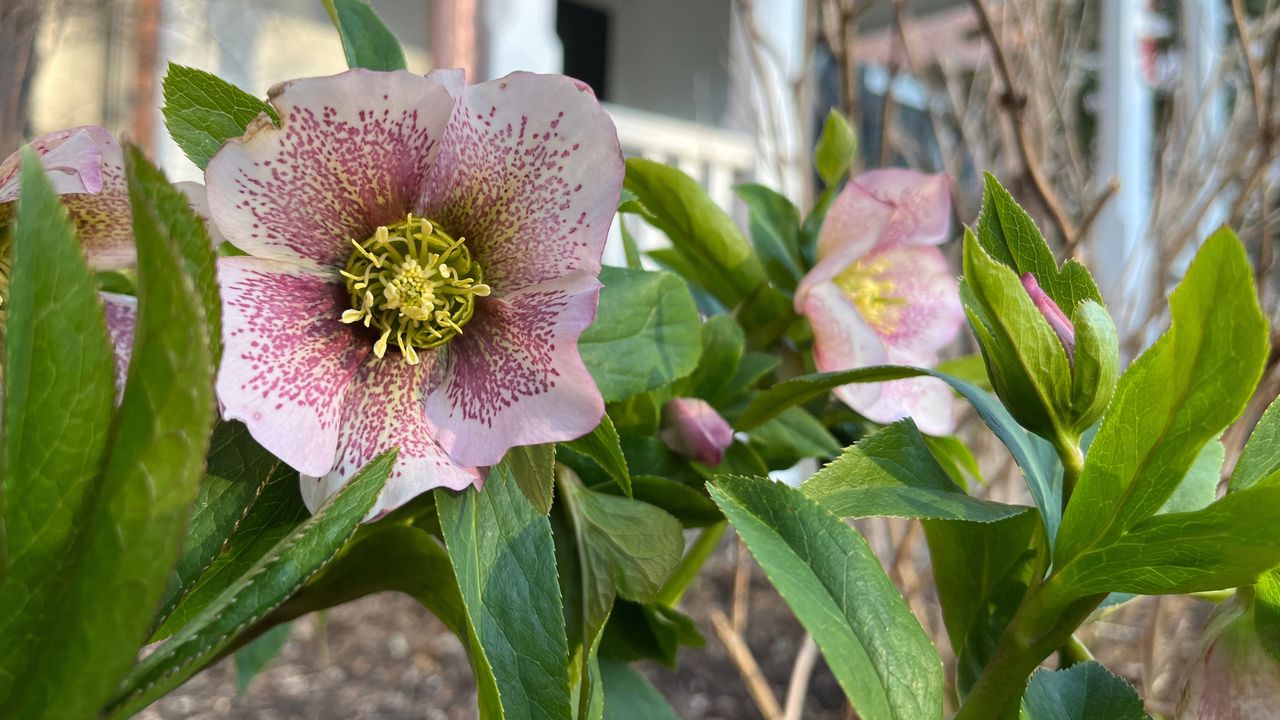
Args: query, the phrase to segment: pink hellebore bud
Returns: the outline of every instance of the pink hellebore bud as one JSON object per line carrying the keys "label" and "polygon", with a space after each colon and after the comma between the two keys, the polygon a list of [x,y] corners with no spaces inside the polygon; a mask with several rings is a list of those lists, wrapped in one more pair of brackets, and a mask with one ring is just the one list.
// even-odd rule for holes
{"label": "pink hellebore bud", "polygon": [[661,439],[676,453],[711,467],[719,465],[723,458],[723,453],[733,441],[733,429],[706,401],[695,398],[675,398],[666,403],[663,412],[664,428],[660,433]]}
{"label": "pink hellebore bud", "polygon": [[[955,273],[937,246],[948,237],[950,222],[950,180],[945,174],[927,175],[899,168],[872,171],[851,179],[830,207],[818,240],[819,263],[802,279],[795,296],[795,309],[809,320],[814,334],[814,361],[818,371],[829,372],[883,364],[929,367],[937,363],[940,350],[956,337],[964,321]],[[940,380],[925,377],[839,387],[833,394],[860,414],[874,422],[889,423],[910,415],[927,434],[944,435],[954,431],[951,390]]]}
{"label": "pink hellebore bud", "polygon": [[1042,290],[1033,274],[1028,272],[1020,276],[1023,286],[1037,308],[1059,339],[1065,350],[1069,360],[1074,360],[1075,338],[1075,330],[1072,322],[1062,311],[1060,307]]}
{"label": "pink hellebore bud", "polygon": [[289,81],[269,93],[280,127],[263,115],[215,155],[206,168],[209,211],[222,233],[246,255],[219,259],[225,351],[216,386],[225,418],[243,420],[254,439],[302,474],[302,498],[314,511],[378,453],[399,446],[399,458],[371,515],[377,516],[432,488],[480,486],[486,467],[497,464],[511,447],[572,440],[595,429],[604,413],[604,400],[578,353],[577,340],[597,314],[601,257],[622,184],[623,163],[614,124],[588,88],[564,76],[518,73],[477,85],[466,86],[461,71],[434,71],[428,75],[353,70],[333,76]]}

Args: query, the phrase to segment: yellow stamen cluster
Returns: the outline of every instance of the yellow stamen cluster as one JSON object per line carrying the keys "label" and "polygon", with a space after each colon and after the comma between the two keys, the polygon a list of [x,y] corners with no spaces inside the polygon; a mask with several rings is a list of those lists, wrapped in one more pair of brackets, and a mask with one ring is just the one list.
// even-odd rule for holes
{"label": "yellow stamen cluster", "polygon": [[886,258],[882,257],[867,262],[861,261],[853,263],[834,278],[835,282],[852,301],[865,321],[882,335],[891,334],[895,329],[906,301],[895,293],[896,287],[886,274],[890,264]]}
{"label": "yellow stamen cluster", "polygon": [[351,308],[341,313],[343,323],[361,323],[380,332],[373,350],[378,357],[383,357],[392,339],[411,365],[420,362],[416,350],[439,347],[457,335],[474,314],[475,298],[488,296],[491,288],[483,282],[482,269],[471,257],[463,238],[454,239],[427,219],[409,214],[403,222],[378,227],[374,235],[362,243],[352,240],[354,250],[343,272],[351,299]]}

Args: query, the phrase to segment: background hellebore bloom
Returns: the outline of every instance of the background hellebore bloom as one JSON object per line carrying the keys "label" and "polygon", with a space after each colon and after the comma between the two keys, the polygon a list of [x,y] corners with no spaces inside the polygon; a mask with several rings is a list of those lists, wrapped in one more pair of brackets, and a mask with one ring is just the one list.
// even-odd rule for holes
{"label": "background hellebore bloom", "polygon": [[[802,279],[795,296],[796,310],[807,317],[814,330],[814,361],[819,371],[834,371],[881,364],[931,366],[938,361],[938,351],[955,338],[964,320],[956,278],[937,245],[947,238],[950,219],[949,177],[942,174],[930,176],[903,169],[875,170],[851,179],[829,209],[818,242],[819,263]],[[888,423],[911,415],[923,432],[943,435],[954,430],[951,393],[944,383],[932,378],[912,378],[876,384],[852,384],[837,389],[834,394],[855,410],[874,422]]]}
{"label": "background hellebore bloom", "polygon": [[303,474],[302,494],[313,511],[377,453],[398,445],[400,458],[373,513],[384,512],[433,487],[463,488],[481,481],[480,467],[496,464],[512,446],[570,440],[591,431],[603,417],[603,399],[577,353],[577,338],[596,315],[601,255],[621,186],[623,167],[615,127],[587,87],[566,77],[521,73],[467,88],[459,70],[429,74],[354,70],[334,76],[291,81],[271,91],[281,126],[262,116],[211,160],[206,172],[211,216],[227,239],[249,255],[221,259],[219,271],[224,306],[225,352],[216,387],[226,417],[243,420],[257,441]]}
{"label": "background hellebore bloom", "polygon": [[1265,720],[1275,717],[1277,698],[1280,694],[1280,662],[1270,653],[1259,638],[1253,606],[1237,595],[1217,606],[1206,622],[1199,655],[1188,669],[1186,681],[1175,717],[1179,720]]}
{"label": "background hellebore bloom", "polygon": [[680,397],[668,401],[663,408],[663,428],[659,436],[672,451],[710,467],[720,465],[724,452],[733,442],[733,430],[726,420],[708,403],[702,399]]}
{"label": "background hellebore bloom", "polygon": [[[130,269],[137,261],[132,232],[132,218],[121,147],[108,130],[100,126],[83,126],[56,131],[34,139],[27,146],[35,152],[75,226],[89,266],[93,271]],[[135,296],[101,291],[108,328],[116,355],[116,388],[122,393],[135,332],[137,309]],[[21,152],[14,152],[0,164],[0,239],[6,238],[5,227],[12,218],[14,203],[19,197]],[[203,185],[191,182],[174,183],[187,197],[194,211],[202,217],[207,217]],[[9,264],[7,247],[0,247],[0,296],[7,292]]]}

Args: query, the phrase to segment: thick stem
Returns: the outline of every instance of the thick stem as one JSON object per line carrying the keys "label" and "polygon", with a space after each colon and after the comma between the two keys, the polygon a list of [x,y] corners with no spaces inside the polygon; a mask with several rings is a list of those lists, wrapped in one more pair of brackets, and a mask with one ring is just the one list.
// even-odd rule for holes
{"label": "thick stem", "polygon": [[1074,631],[1105,598],[1105,593],[1060,603],[1054,600],[1050,582],[1032,589],[1002,637],[998,646],[954,720],[1017,720],[1020,700],[1030,675],[1054,651],[1068,643]]}
{"label": "thick stem", "polygon": [[1064,470],[1063,481],[1063,512],[1073,492],[1082,472],[1084,463],[1084,455],[1080,448],[1079,437],[1068,437],[1060,432],[1053,440],[1054,447]]}

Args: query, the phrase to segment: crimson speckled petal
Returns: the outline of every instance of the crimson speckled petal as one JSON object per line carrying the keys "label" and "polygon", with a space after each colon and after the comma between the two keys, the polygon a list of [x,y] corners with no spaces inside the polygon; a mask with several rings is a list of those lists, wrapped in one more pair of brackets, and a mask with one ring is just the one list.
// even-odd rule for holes
{"label": "crimson speckled petal", "polygon": [[243,138],[230,141],[210,162],[205,174],[212,220],[229,242],[252,256],[298,262],[313,267],[335,267],[344,264],[352,249],[351,239],[364,240],[380,225],[402,220],[414,206],[439,147],[439,141],[455,104],[440,82],[404,71],[384,72],[353,70],[335,76],[291,81],[272,90],[272,102],[281,117],[281,128],[276,128],[264,114],[250,126]]}
{"label": "crimson speckled petal", "polygon": [[603,398],[576,350],[579,335],[594,320],[601,285],[592,272],[578,271],[552,281],[524,289],[504,298],[488,298],[477,305],[476,317],[448,347],[448,364],[442,383],[431,392],[426,402],[427,416],[438,429],[440,442],[455,460],[466,465],[483,466],[496,464],[510,447],[571,440],[590,432],[600,423],[604,410]]}
{"label": "crimson speckled petal", "polygon": [[137,300],[135,296],[103,292],[99,293],[104,303],[105,315],[109,337],[115,352],[115,376],[118,400],[122,395],[135,336],[137,319]]}
{"label": "crimson speckled petal", "polygon": [[420,201],[423,214],[443,224],[456,236],[465,236],[496,295],[501,296],[582,269],[596,276],[621,187],[624,168],[615,127],[588,87],[568,77],[522,73],[464,88],[457,73],[436,75],[458,95],[458,103]]}
{"label": "crimson speckled petal", "polygon": [[425,417],[422,406],[435,371],[434,354],[428,354],[418,365],[410,365],[400,354],[391,354],[379,360],[371,355],[356,375],[346,396],[341,418],[337,460],[332,471],[322,477],[303,476],[301,486],[303,499],[313,512],[342,487],[370,460],[393,447],[399,447],[397,461],[378,500],[368,516],[374,518],[435,487],[445,487],[456,490],[481,484],[481,476],[475,468],[462,466],[452,461],[435,438],[436,433]]}
{"label": "crimson speckled petal", "polygon": [[337,321],[348,300],[340,276],[323,276],[286,262],[246,257],[230,257],[219,260],[219,280],[223,301],[224,355],[216,385],[225,418],[243,420],[258,443],[304,474],[322,477],[333,468],[339,436],[339,415],[348,386],[372,348],[362,329]]}
{"label": "crimson speckled petal", "polygon": [[[85,126],[57,131],[37,138],[27,145],[39,156],[56,193],[60,195],[76,228],[90,266],[96,269],[118,269],[133,265],[136,259],[132,235],[131,215],[123,167],[123,153],[118,143],[104,127]],[[0,224],[9,218],[19,194],[20,152],[15,152],[0,164]]]}

